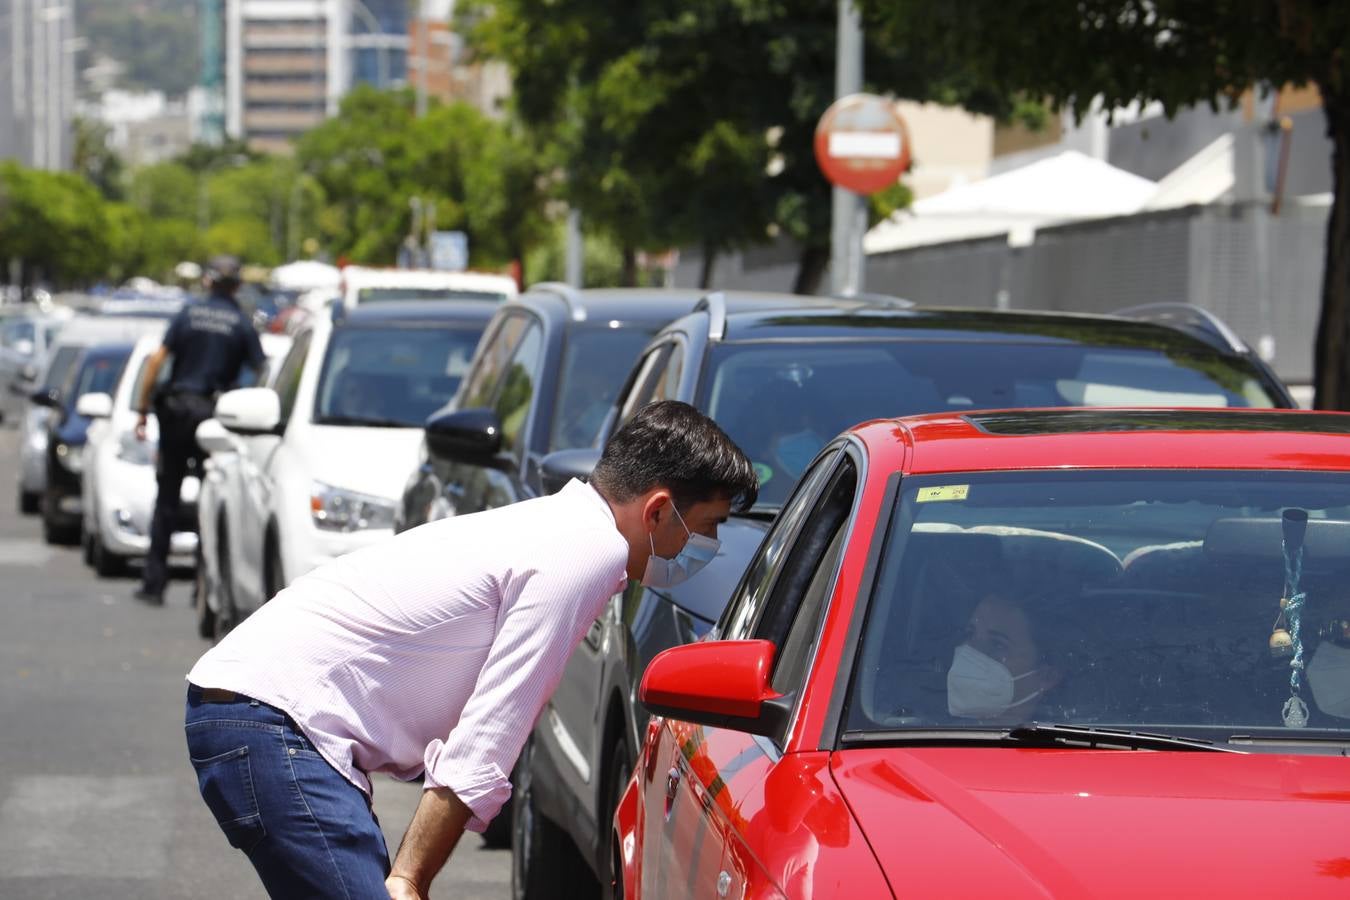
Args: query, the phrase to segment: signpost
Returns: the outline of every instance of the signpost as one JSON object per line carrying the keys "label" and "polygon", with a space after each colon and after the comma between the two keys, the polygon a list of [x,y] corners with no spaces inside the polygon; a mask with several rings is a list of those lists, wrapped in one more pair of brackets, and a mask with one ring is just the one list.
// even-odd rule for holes
{"label": "signpost", "polygon": [[910,159],[910,141],[907,128],[892,101],[870,94],[854,93],[842,97],[829,107],[818,124],[814,142],[816,159],[824,175],[835,188],[832,252],[832,280],[836,294],[855,295],[863,288],[863,255],[862,242],[867,223],[865,197],[893,185],[908,167]]}

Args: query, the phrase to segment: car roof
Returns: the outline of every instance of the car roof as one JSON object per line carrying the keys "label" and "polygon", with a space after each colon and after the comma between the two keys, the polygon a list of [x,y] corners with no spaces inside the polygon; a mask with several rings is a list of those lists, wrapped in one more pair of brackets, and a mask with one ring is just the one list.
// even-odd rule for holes
{"label": "car roof", "polygon": [[1231,347],[1174,327],[1136,319],[1105,315],[950,308],[901,308],[887,304],[821,298],[823,302],[792,309],[728,310],[724,341],[863,339],[897,339],[997,343],[1030,343],[1138,347],[1167,352],[1220,352],[1233,356]]}
{"label": "car roof", "polygon": [[912,474],[1079,468],[1094,469],[1177,469],[1350,470],[1350,414],[1305,410],[1197,409],[1128,409],[1094,408],[951,412],[876,421],[858,426],[853,430],[868,446],[872,455]]}
{"label": "car roof", "polygon": [[133,341],[144,334],[161,335],[166,329],[168,321],[158,317],[76,316],[68,321],[60,330],[54,343],[55,347],[75,345],[80,346],[103,341]]}
{"label": "car roof", "polygon": [[486,323],[501,305],[500,301],[480,300],[427,300],[423,301],[391,301],[361,304],[349,309],[338,307],[334,308],[335,324],[339,327],[365,327],[388,325],[408,325],[423,322],[429,323],[464,322]]}
{"label": "car roof", "polygon": [[504,304],[503,308],[524,307],[565,318],[578,323],[619,321],[633,323],[665,323],[689,312],[706,292],[701,290],[646,288],[603,288],[579,290],[557,283],[543,283],[532,286],[524,293]]}

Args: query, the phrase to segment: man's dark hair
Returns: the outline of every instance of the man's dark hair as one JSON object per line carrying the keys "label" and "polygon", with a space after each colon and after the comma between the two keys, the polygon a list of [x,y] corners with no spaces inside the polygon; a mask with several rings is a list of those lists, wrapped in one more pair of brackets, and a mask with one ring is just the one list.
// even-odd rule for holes
{"label": "man's dark hair", "polygon": [[723,497],[729,499],[734,510],[747,510],[757,499],[758,483],[751,461],[714,421],[683,401],[660,401],[645,406],[609,440],[590,480],[605,497],[621,504],[659,485],[670,490],[677,508],[687,510],[692,504]]}

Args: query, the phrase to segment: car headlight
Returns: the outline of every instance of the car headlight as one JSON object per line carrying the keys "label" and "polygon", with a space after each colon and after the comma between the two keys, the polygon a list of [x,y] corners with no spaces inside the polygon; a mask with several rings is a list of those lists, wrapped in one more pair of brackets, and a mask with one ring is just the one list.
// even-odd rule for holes
{"label": "car headlight", "polygon": [[132,464],[150,466],[155,464],[156,443],[148,440],[144,441],[137,440],[135,433],[131,431],[126,431],[119,436],[116,455],[118,459]]}
{"label": "car headlight", "polygon": [[55,455],[64,468],[73,473],[77,474],[82,471],[83,463],[83,457],[82,448],[69,445],[63,442],[58,442],[55,446]]}
{"label": "car headlight", "polygon": [[394,525],[395,502],[386,499],[338,488],[319,482],[313,482],[311,492],[311,511],[315,526],[328,531],[349,532],[373,529],[392,529]]}

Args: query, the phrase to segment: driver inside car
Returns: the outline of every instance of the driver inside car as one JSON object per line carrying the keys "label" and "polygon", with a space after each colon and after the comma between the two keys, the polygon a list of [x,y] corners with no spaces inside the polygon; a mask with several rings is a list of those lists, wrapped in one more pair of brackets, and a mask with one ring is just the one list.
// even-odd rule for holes
{"label": "driver inside car", "polygon": [[953,717],[998,725],[1013,725],[1032,720],[1044,695],[1061,682],[1059,669],[1047,662],[1038,639],[1041,635],[1022,604],[1001,593],[989,592],[977,604],[968,621],[963,642],[956,647],[947,676],[948,711]]}

